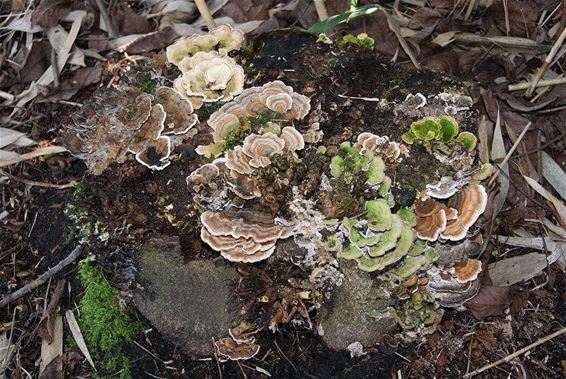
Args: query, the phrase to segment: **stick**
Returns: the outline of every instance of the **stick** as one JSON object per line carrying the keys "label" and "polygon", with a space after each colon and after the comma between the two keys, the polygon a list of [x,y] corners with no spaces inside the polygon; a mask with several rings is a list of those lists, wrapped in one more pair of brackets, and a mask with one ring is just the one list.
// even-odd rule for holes
{"label": "stick", "polygon": [[199,11],[199,12],[205,21],[209,30],[209,31],[215,28],[216,28],[216,24],[210,11],[205,1],[206,0],[195,0],[195,3]]}
{"label": "stick", "polygon": [[[513,153],[521,141],[525,134],[528,130],[532,123],[530,121],[524,128],[523,130],[515,142],[512,147],[504,158],[504,159],[498,166],[502,167],[506,164]],[[498,175],[500,171],[496,171],[488,183],[488,186],[491,186]]]}
{"label": "stick", "polygon": [[542,78],[545,72],[550,65],[554,57],[559,50],[566,39],[566,26],[557,40],[550,51],[545,60],[539,69],[534,79],[526,93],[527,96],[531,96],[538,83]]}
{"label": "stick", "polygon": [[95,0],[97,6],[99,10],[101,17],[102,17],[107,29],[108,35],[110,38],[114,38],[118,37],[118,34],[115,29],[109,16],[105,6],[102,0]]}
{"label": "stick", "polygon": [[322,21],[328,18],[329,16],[325,5],[324,0],[314,0],[315,7],[320,21]]}
{"label": "stick", "polygon": [[[541,87],[554,86],[552,85],[566,84],[566,77],[561,77],[557,78],[543,80],[539,80],[535,86],[535,88]],[[533,84],[530,82],[521,82],[523,83],[512,84],[508,86],[508,91],[513,92],[511,91],[516,91],[528,89]]]}
{"label": "stick", "polygon": [[547,336],[542,338],[535,342],[521,349],[516,352],[509,355],[504,358],[483,367],[463,376],[463,379],[469,378],[489,369],[510,361],[539,345],[540,345],[566,332],[566,328],[563,328]]}
{"label": "stick", "polygon": [[0,301],[0,309],[12,302],[29,293],[35,289],[42,285],[51,277],[56,274],[60,271],[65,267],[71,263],[80,255],[81,251],[81,247],[79,244],[67,257],[62,260],[56,265],[31,282],[27,284],[23,287],[16,291],[3,297]]}

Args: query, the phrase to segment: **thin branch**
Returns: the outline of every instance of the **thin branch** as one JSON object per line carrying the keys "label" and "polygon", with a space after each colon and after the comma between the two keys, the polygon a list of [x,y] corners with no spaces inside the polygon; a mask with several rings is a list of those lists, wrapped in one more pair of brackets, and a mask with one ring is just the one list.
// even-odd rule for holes
{"label": "thin branch", "polygon": [[314,0],[316,11],[320,21],[322,21],[328,18],[330,18],[329,17],[326,6],[325,5],[324,0]]}
{"label": "thin branch", "polygon": [[547,69],[551,66],[551,63],[554,57],[559,50],[566,39],[566,27],[565,27],[549,53],[545,59],[545,60],[539,69],[531,85],[527,91],[527,96],[531,96],[538,83],[542,78]]}
{"label": "thin branch", "polygon": [[535,342],[495,362],[482,367],[470,373],[463,376],[464,379],[466,379],[481,373],[489,369],[510,361],[534,348],[566,332],[566,328],[563,328],[547,336],[542,338]]}
{"label": "thin branch", "polygon": [[79,244],[70,254],[56,265],[31,282],[27,284],[23,287],[16,291],[3,297],[0,301],[0,309],[12,302],[29,293],[42,285],[49,279],[75,260],[81,253],[81,247]]}

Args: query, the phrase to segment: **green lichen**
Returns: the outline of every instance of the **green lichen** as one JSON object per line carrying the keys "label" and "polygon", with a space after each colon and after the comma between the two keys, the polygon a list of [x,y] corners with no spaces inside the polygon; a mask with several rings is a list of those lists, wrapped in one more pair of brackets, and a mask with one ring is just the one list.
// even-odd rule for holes
{"label": "green lichen", "polygon": [[469,132],[461,132],[456,139],[456,140],[462,143],[465,147],[467,151],[473,151],[475,148],[477,144],[477,137],[473,134]]}
{"label": "green lichen", "polygon": [[137,333],[141,330],[139,322],[133,320],[123,314],[117,302],[119,291],[111,286],[103,276],[100,270],[89,261],[85,260],[79,264],[78,276],[86,290],[80,302],[80,327],[88,346],[98,359],[103,362],[104,371],[109,373],[119,370],[123,370],[119,378],[131,378],[129,371],[129,360],[122,352],[123,344],[132,340]]}
{"label": "green lichen", "polygon": [[474,150],[477,144],[477,137],[473,134],[469,132],[459,132],[457,121],[453,118],[449,116],[445,116],[438,118],[434,118],[428,117],[414,122],[410,125],[410,129],[402,135],[402,140],[408,144],[413,144],[418,141],[425,143],[431,143],[436,142],[440,144],[447,144],[455,140],[459,142],[470,152]]}

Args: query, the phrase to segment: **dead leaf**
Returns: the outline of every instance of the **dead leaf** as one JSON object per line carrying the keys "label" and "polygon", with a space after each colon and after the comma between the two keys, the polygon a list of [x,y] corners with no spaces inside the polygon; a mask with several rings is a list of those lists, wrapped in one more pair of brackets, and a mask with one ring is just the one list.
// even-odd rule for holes
{"label": "dead leaf", "polygon": [[565,201],[566,199],[566,174],[562,168],[545,152],[541,152],[542,156],[542,172],[544,177],[552,186]]}
{"label": "dead leaf", "polygon": [[532,278],[548,267],[547,258],[545,254],[535,253],[531,253],[505,259],[489,264],[489,275],[494,286],[500,287],[513,285]]}
{"label": "dead leaf", "polygon": [[12,151],[2,150],[0,148],[0,167],[3,167],[17,163],[44,155],[54,154],[67,151],[67,149],[61,146],[47,146],[38,148],[28,153],[22,154],[17,153]]}
{"label": "dead leaf", "polygon": [[56,89],[54,94],[41,101],[69,100],[73,96],[81,89],[91,84],[98,83],[101,79],[103,65],[99,63],[92,67],[87,67],[76,70],[70,78],[64,78],[60,86]]}
{"label": "dead leaf", "polygon": [[533,189],[547,200],[552,203],[556,211],[555,215],[565,229],[566,229],[566,205],[538,183],[533,179],[529,177],[525,176],[524,177],[527,182]]}
{"label": "dead leaf", "polygon": [[53,316],[59,303],[61,297],[63,292],[65,280],[59,280],[53,294],[48,306],[44,310],[42,317],[39,322],[38,329],[38,334],[49,344],[53,342],[54,324]]}
{"label": "dead leaf", "polygon": [[6,128],[0,127],[0,148],[3,148],[12,145],[15,147],[19,147],[30,146],[35,144],[35,142],[29,138],[24,133],[14,130]]}
{"label": "dead leaf", "polygon": [[512,313],[517,313],[526,303],[527,297],[527,293],[522,290],[519,286],[499,287],[488,285],[482,285],[478,294],[472,299],[465,303],[465,305],[472,313],[476,319],[483,320],[490,316],[499,315],[504,315],[506,309],[510,307]]}
{"label": "dead leaf", "polygon": [[116,4],[109,9],[109,14],[116,29],[121,35],[140,34],[145,34],[154,31],[154,27],[153,22],[149,20],[145,17],[137,13],[125,2],[120,1],[113,4]]}
{"label": "dead leaf", "polygon": [[40,0],[38,4],[32,12],[31,20],[33,25],[38,25],[46,29],[50,28],[58,24],[60,20],[70,13],[73,2],[69,0]]}
{"label": "dead leaf", "polygon": [[[40,376],[46,369],[51,362],[59,357],[63,354],[63,321],[61,315],[56,315],[53,322],[53,339],[51,343],[50,343],[45,339],[42,340],[41,351],[40,372]],[[59,361],[57,364],[58,371],[62,372],[62,361]]]}
{"label": "dead leaf", "polygon": [[8,336],[8,332],[3,332],[0,336],[0,375],[2,375],[11,362],[12,356],[15,350],[15,345],[11,343],[11,341]]}
{"label": "dead leaf", "polygon": [[[499,191],[495,197],[494,202],[492,220],[497,216],[503,207],[510,187],[509,176],[509,166],[507,162],[499,168],[502,172],[502,174],[498,175],[497,179],[499,183]],[[502,161],[505,157],[506,153],[501,127],[501,119],[498,111],[497,119],[493,135],[492,145],[490,155],[492,162],[496,165]]]}
{"label": "dead leaf", "polygon": [[561,257],[566,257],[566,242],[555,241],[549,238],[544,239],[539,237],[520,237],[498,236],[497,237],[500,243],[518,247],[523,247],[546,251],[550,251],[551,255],[547,256],[548,265],[552,264]]}
{"label": "dead leaf", "polygon": [[24,84],[24,85],[32,82],[38,80],[40,76],[44,73],[51,64],[50,57],[51,51],[51,47],[48,41],[35,41],[32,46],[31,50],[28,52],[22,67],[19,71],[19,75],[20,83]]}
{"label": "dead leaf", "polygon": [[77,344],[77,345],[91,366],[96,370],[95,366],[88,349],[80,329],[73,312],[71,310],[67,310],[65,314],[68,325],[72,335]]}

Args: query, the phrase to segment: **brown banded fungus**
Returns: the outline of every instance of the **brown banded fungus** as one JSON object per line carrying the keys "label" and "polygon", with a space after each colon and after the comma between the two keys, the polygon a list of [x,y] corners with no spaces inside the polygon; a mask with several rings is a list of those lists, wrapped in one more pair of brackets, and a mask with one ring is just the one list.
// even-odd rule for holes
{"label": "brown banded fungus", "polygon": [[454,268],[457,279],[459,283],[465,283],[476,280],[479,274],[482,270],[482,265],[480,260],[468,258],[465,262],[455,264]]}
{"label": "brown banded fungus", "polygon": [[260,349],[260,346],[254,343],[239,343],[231,338],[224,338],[214,342],[216,348],[218,353],[218,360],[221,362],[225,362],[229,360],[235,361],[238,360],[246,360],[256,356]]}
{"label": "brown banded fungus", "polygon": [[[258,141],[266,142],[266,138],[274,140],[260,146],[268,148],[265,152],[274,151],[272,155],[281,152],[287,140],[286,150],[292,151],[300,149],[304,144],[304,138],[299,137],[297,132],[290,130],[292,121],[304,118],[310,110],[310,101],[308,97],[295,93],[292,88],[279,81],[272,81],[260,87],[253,87],[246,89],[232,101],[224,105],[209,117],[208,124],[212,129],[213,143],[209,145],[198,146],[197,152],[208,157],[221,155],[225,151],[243,144],[244,152],[251,157],[256,167],[265,167],[267,160],[260,157],[252,150],[259,146],[255,145]],[[246,144],[245,138],[252,135],[257,135]],[[279,140],[284,141],[281,149],[275,146],[280,144]],[[252,141],[254,147],[249,147]]]}
{"label": "brown banded fungus", "polygon": [[466,186],[449,200],[448,204],[453,203],[453,207],[457,210],[457,218],[447,221],[446,228],[441,233],[441,237],[446,240],[457,241],[465,238],[469,229],[478,219],[484,211],[486,207],[488,199],[486,189],[482,185],[476,184]]}
{"label": "brown banded fungus", "polygon": [[266,259],[273,254],[277,240],[291,237],[294,228],[274,224],[270,215],[250,210],[213,212],[207,211],[201,214],[201,239],[215,250],[220,251],[222,256],[231,262],[242,262],[253,263]]}
{"label": "brown banded fungus", "polygon": [[378,136],[368,132],[363,132],[358,137],[357,142],[354,146],[362,151],[368,151],[378,156],[386,158],[393,162],[398,162],[398,159],[401,153],[400,147],[398,143],[389,140],[389,137],[385,136]]}
{"label": "brown banded fungus", "polygon": [[162,170],[170,164],[169,158],[173,147],[180,142],[197,122],[192,106],[173,89],[161,87],[156,90],[155,96],[127,87],[121,90],[103,89],[94,94],[94,101],[87,103],[78,113],[73,115],[74,124],[65,138],[65,142],[72,154],[84,160],[91,173],[98,176],[114,162],[121,163],[125,162],[128,152],[134,153],[137,161],[153,170]]}

